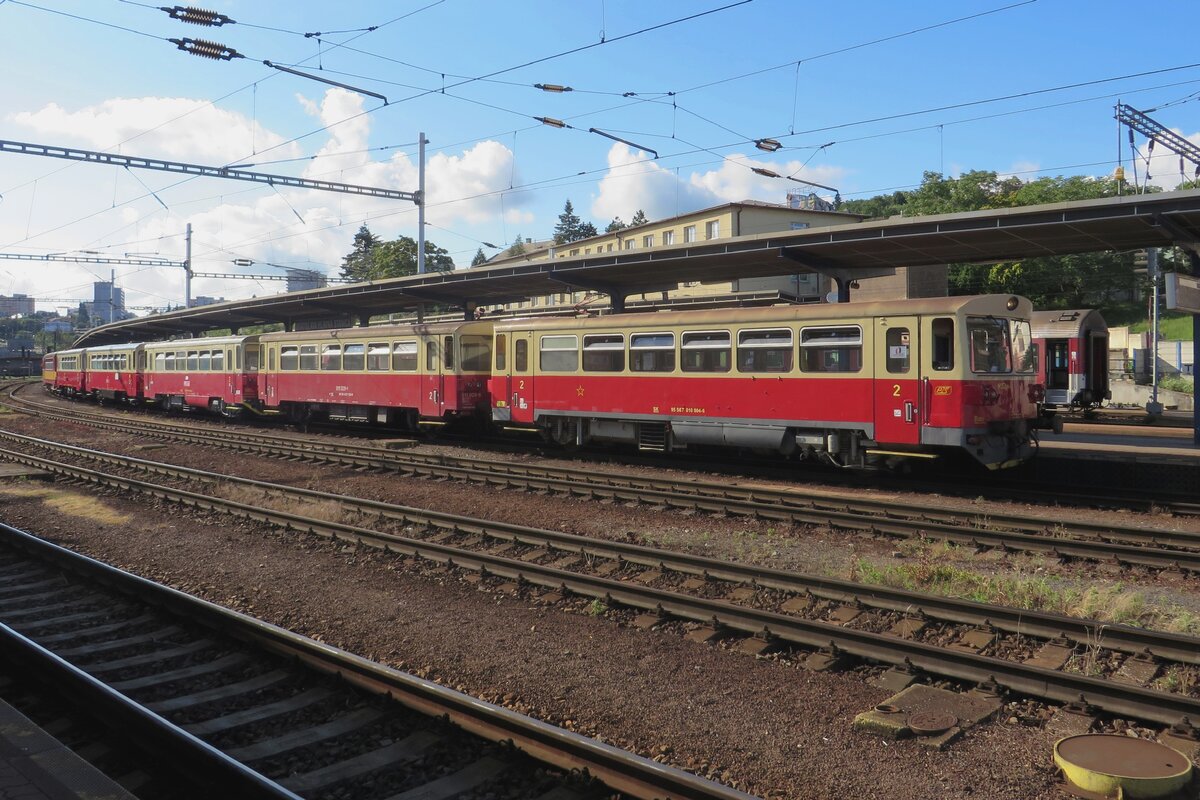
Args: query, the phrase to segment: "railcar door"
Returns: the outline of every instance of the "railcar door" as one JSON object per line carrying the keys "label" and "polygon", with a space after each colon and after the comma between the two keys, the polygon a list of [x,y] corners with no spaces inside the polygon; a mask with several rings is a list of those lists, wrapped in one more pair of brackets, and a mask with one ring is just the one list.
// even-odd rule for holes
{"label": "railcar door", "polygon": [[453,351],[453,337],[449,336],[442,337],[431,335],[420,340],[425,352],[421,377],[422,389],[420,404],[420,416],[441,418],[444,408],[444,366],[449,358],[452,365]]}
{"label": "railcar door", "polygon": [[512,354],[508,361],[508,394],[507,399],[511,408],[511,418],[513,422],[532,424],[534,420],[534,373],[533,369],[534,351],[532,332],[511,332],[510,337]]}
{"label": "railcar door", "polygon": [[881,444],[918,444],[920,440],[921,412],[921,398],[919,374],[918,317],[888,317],[876,319],[874,327],[874,386],[875,440]]}

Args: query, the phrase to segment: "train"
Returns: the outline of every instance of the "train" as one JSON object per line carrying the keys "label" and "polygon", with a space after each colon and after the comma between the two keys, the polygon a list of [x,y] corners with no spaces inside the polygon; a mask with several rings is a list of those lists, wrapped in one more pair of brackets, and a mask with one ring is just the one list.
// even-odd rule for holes
{"label": "train", "polygon": [[281,416],[295,422],[334,420],[420,431],[464,422],[507,433],[532,433],[563,447],[615,442],[653,453],[735,447],[851,468],[896,467],[951,454],[964,454],[991,470],[1018,465],[1033,456],[1045,398],[1029,300],[1007,294],[895,301],[431,322],[112,345],[48,353],[43,364],[43,382],[48,391],[70,397],[237,415]]}
{"label": "train", "polygon": [[1039,371],[1045,390],[1042,414],[1051,420],[1058,413],[1082,412],[1086,416],[1092,416],[1111,396],[1109,381],[1108,327],[1101,313],[1094,309],[1072,309],[1057,311],[1034,311],[1031,323],[1039,364]]}

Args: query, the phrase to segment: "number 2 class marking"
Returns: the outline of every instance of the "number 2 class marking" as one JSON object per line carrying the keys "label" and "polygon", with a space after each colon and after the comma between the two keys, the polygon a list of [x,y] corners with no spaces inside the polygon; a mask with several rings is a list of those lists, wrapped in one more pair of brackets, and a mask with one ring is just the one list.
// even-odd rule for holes
{"label": "number 2 class marking", "polygon": [[892,397],[899,397],[901,394],[901,386],[898,384],[894,384],[893,387]]}

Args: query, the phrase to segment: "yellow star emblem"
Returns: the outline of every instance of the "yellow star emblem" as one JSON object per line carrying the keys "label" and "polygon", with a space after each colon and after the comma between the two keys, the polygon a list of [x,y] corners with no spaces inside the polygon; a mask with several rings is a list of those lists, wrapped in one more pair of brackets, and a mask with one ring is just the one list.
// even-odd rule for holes
{"label": "yellow star emblem", "polygon": [[585,392],[584,386],[580,385],[577,388],[577,395],[580,397],[584,396]]}

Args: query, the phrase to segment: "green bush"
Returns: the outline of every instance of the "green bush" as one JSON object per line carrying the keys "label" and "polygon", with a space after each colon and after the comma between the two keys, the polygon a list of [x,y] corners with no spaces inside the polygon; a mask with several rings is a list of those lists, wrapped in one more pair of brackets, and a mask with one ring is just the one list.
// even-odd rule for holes
{"label": "green bush", "polygon": [[1194,394],[1194,379],[1176,375],[1162,377],[1159,382],[1160,388],[1173,391],[1189,394]]}

